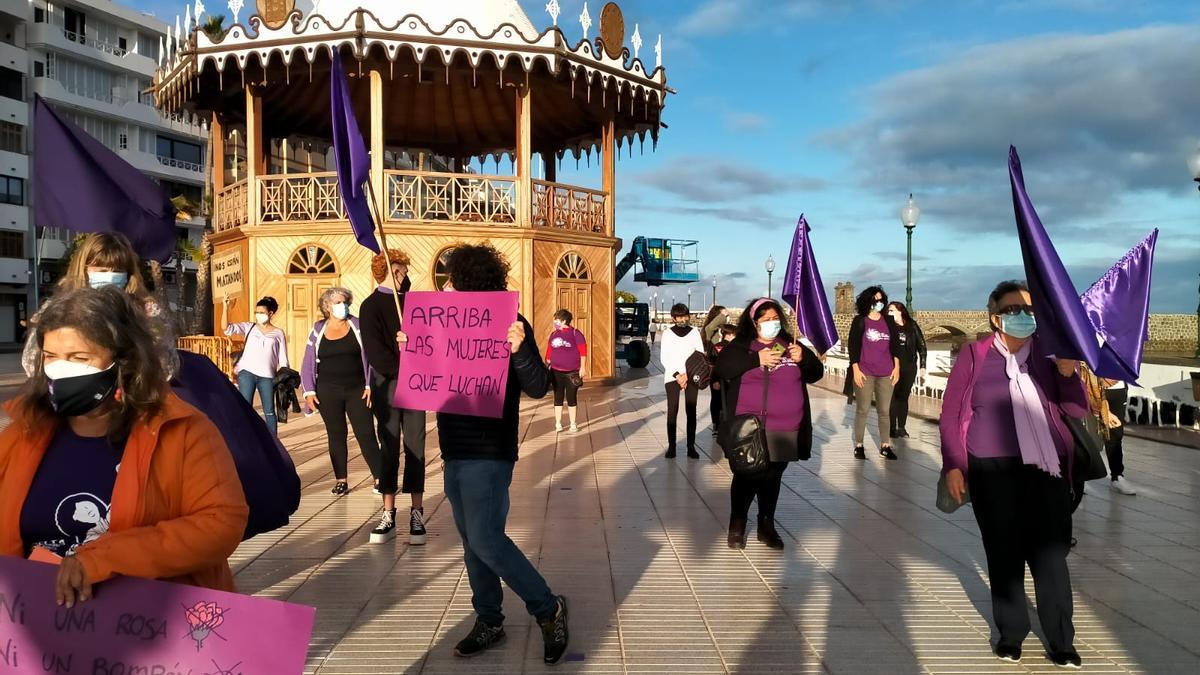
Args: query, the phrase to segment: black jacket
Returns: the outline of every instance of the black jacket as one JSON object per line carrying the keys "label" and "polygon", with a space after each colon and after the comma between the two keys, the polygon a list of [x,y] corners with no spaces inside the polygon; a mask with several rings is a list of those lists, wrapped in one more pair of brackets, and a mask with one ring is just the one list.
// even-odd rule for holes
{"label": "black jacket", "polygon": [[923,367],[927,368],[927,346],[920,326],[915,321],[911,320],[902,327],[893,324],[893,331],[898,335],[900,343],[900,362],[902,370],[914,369]]}
{"label": "black jacket", "polygon": [[441,453],[444,460],[487,459],[517,461],[519,444],[518,435],[521,393],[535,399],[543,398],[551,387],[550,371],[543,361],[531,328],[523,316],[517,315],[525,329],[525,339],[520,349],[511,356],[502,418],[498,419],[445,413],[437,413],[437,422]]}
{"label": "black jacket", "polygon": [[302,413],[296,390],[301,386],[301,378],[298,372],[290,368],[280,368],[276,375],[274,382],[274,396],[277,421],[281,423],[288,423],[289,412]]}
{"label": "black jacket", "polygon": [[[728,343],[720,352],[715,361],[714,379],[722,382],[721,388],[725,397],[724,402],[723,419],[732,419],[736,412],[742,377],[748,372],[759,367],[759,356],[750,349],[750,343],[740,338]],[[813,351],[802,346],[803,356],[800,366],[805,393],[804,408],[804,418],[799,432],[798,444],[800,460],[809,460],[811,455],[813,432],[811,408],[807,385],[820,381],[824,374],[824,365]]]}
{"label": "black jacket", "polygon": [[[399,350],[396,340],[396,333],[402,328],[391,294],[375,290],[362,303],[359,316],[363,345],[368,362],[375,373],[390,380],[396,379],[398,375],[399,359]],[[406,276],[400,288],[399,298],[401,309],[404,307],[405,295],[411,287],[411,281]]]}

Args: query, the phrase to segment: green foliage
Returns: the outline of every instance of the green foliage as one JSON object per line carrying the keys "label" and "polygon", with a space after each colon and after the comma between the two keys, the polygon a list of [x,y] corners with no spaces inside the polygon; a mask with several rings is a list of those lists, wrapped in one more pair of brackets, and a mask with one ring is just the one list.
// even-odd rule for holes
{"label": "green foliage", "polygon": [[219,41],[223,38],[226,32],[223,26],[225,15],[209,15],[208,19],[199,28],[214,42]]}
{"label": "green foliage", "polygon": [[626,291],[617,291],[615,295],[616,301],[618,303],[637,303],[638,301],[637,297],[633,293]]}

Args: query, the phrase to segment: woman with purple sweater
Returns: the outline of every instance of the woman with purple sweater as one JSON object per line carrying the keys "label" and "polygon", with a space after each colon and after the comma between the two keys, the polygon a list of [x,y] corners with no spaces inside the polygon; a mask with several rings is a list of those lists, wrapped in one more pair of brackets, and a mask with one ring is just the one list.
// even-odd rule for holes
{"label": "woman with purple sweater", "polygon": [[949,494],[961,504],[969,492],[987,559],[994,618],[999,636],[995,651],[1000,660],[1021,661],[1021,646],[1030,631],[1024,586],[1026,563],[1033,575],[1039,618],[1045,635],[1050,659],[1060,667],[1081,668],[1081,660],[1074,647],[1072,591],[1067,562],[1071,529],[1071,475],[1074,439],[1062,416],[1085,418],[1090,411],[1076,361],[1047,357],[1035,336],[1037,324],[1028,289],[1022,282],[1002,282],[989,296],[988,309],[995,335],[964,346],[952,370],[945,393],[940,424],[944,474]]}
{"label": "woman with purple sweater", "polygon": [[729,548],[745,548],[749,508],[757,496],[758,502],[758,540],[773,549],[782,549],[784,544],[774,525],[774,516],[781,489],[782,477],[789,463],[810,458],[813,430],[807,386],[820,380],[824,373],[823,363],[815,353],[795,340],[782,325],[784,312],[778,303],[770,299],[758,299],[742,313],[735,338],[720,351],[715,363],[714,378],[722,383],[726,418],[748,414],[755,415],[765,422],[771,467],[763,476],[748,477],[734,474],[731,486],[731,514],[727,542]]}

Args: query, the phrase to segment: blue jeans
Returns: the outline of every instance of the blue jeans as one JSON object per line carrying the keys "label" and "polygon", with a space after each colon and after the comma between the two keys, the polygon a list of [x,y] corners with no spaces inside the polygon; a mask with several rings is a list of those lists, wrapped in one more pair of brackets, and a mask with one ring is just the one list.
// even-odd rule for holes
{"label": "blue jeans", "polygon": [[552,618],[557,610],[557,601],[544,579],[505,532],[514,463],[506,460],[450,460],[445,462],[444,481],[446,495],[450,501],[456,526],[463,542],[465,564],[473,594],[472,602],[479,619],[492,626],[501,626],[504,620],[502,580],[524,600],[528,612],[540,620]]}
{"label": "blue jeans", "polygon": [[246,370],[238,372],[238,386],[241,393],[247,402],[253,405],[255,391],[257,391],[261,400],[263,412],[267,426],[272,435],[277,436],[277,420],[274,405],[274,382],[273,378],[260,377]]}

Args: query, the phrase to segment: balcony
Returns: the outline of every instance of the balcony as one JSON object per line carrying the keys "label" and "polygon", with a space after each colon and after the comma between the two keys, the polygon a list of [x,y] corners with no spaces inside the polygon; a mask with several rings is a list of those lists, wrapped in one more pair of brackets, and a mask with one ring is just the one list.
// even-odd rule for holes
{"label": "balcony", "polygon": [[15,99],[0,96],[0,121],[8,122],[14,124],[29,127],[29,104]]}
{"label": "balcony", "polygon": [[17,18],[23,21],[27,18],[30,3],[26,0],[0,0],[0,13],[8,16]]}
{"label": "balcony", "polygon": [[0,39],[0,67],[8,68],[23,73],[27,73],[29,61],[28,53],[25,49]]}
{"label": "balcony", "polygon": [[131,52],[109,43],[99,41],[85,35],[80,35],[66,30],[62,27],[46,23],[29,23],[27,27],[27,44],[31,46],[44,46],[52,48],[57,51],[75,55],[87,60],[101,62],[116,68],[125,69],[146,77],[152,77],[157,65],[153,60],[145,56]]}
{"label": "balcony", "polygon": [[27,155],[4,151],[0,151],[0,174],[7,176],[25,179],[29,178],[29,169],[30,163]]}
{"label": "balcony", "polygon": [[9,204],[0,203],[0,230],[27,232],[30,218],[28,207]]}
{"label": "balcony", "polygon": [[[509,228],[521,227],[517,178],[510,176],[391,170],[385,172],[385,220],[390,224],[486,226]],[[246,179],[228,186],[218,195],[215,230],[224,231],[250,225],[273,226],[277,224],[298,225],[339,222],[346,219],[335,173],[326,172],[261,176],[256,179],[259,205],[256,217],[250,218],[248,189]],[[607,195],[599,191],[544,181],[533,181],[528,221],[533,228],[612,237],[612,224],[607,221]]]}
{"label": "balcony", "polygon": [[30,263],[27,259],[21,258],[0,258],[0,284],[25,284],[29,283],[31,272]]}
{"label": "balcony", "polygon": [[155,176],[186,183],[202,183],[204,178],[203,166],[161,157],[155,154],[129,148],[116,153],[140,171]]}

